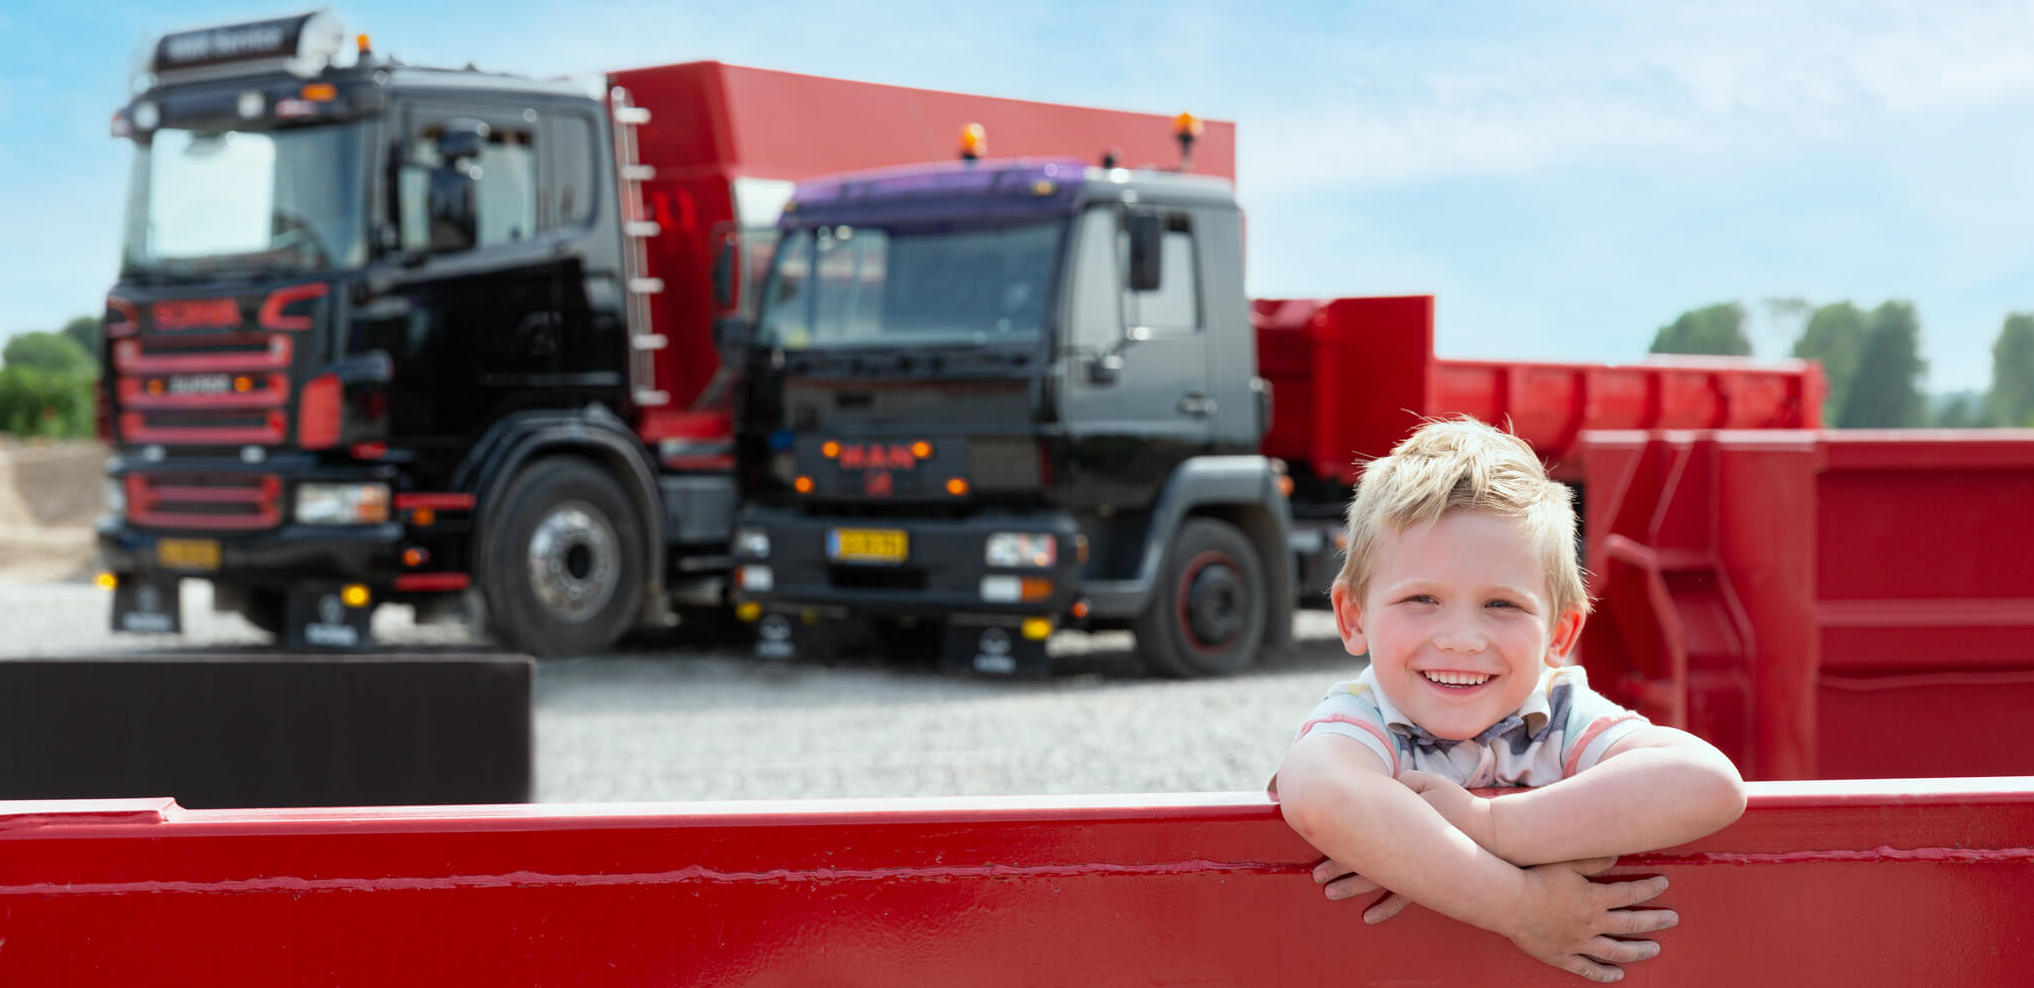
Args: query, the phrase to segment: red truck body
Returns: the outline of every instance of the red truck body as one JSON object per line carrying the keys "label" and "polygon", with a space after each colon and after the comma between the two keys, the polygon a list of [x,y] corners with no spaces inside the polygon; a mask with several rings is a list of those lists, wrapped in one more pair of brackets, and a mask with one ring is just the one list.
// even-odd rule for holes
{"label": "red truck body", "polygon": [[[1329,902],[1306,874],[1318,859],[1261,793],[843,801],[585,807],[539,806],[353,810],[180,810],[167,800],[0,804],[0,982],[24,985],[415,984],[448,985],[1019,985],[1578,984],[1573,975],[1533,961],[1504,941],[1417,907],[1377,928],[1360,922],[1361,902]],[[2034,938],[2024,905],[2034,894],[2034,778],[1883,783],[1752,783],[1749,812],[1735,825],[1690,845],[1626,857],[1612,875],[1665,874],[1672,886],[1656,903],[1680,911],[1681,925],[1658,936],[1664,953],[1627,970],[1644,984],[2022,984]]]}
{"label": "red truck body", "polygon": [[1827,431],[1597,433],[1587,437],[1589,565],[1599,609],[1586,627],[1581,653],[1593,685],[1657,721],[1692,731],[1718,745],[1753,779],[1981,775],[2024,772],[2034,761],[2026,715],[2034,701],[2034,562],[2020,548],[2034,543],[2034,432],[1990,430],[1981,432]]}
{"label": "red truck body", "polygon": [[[654,171],[641,185],[640,219],[657,222],[661,233],[646,243],[643,276],[663,282],[648,308],[652,331],[667,342],[652,353],[655,388],[669,398],[664,405],[645,409],[638,427],[646,440],[726,438],[728,418],[722,409],[694,407],[720,367],[711,328],[717,310],[710,273],[723,237],[741,227],[768,228],[777,218],[764,190],[741,216],[737,189],[745,179],[786,182],[832,173],[937,160],[956,154],[961,129],[971,122],[984,126],[988,153],[998,157],[1073,157],[1092,162],[1114,149],[1126,165],[1172,165],[1180,159],[1170,117],[865,83],[705,61],[611,72],[609,82],[650,115],[637,130],[636,160]],[[1194,172],[1234,179],[1236,142],[1234,123],[1207,120],[1192,153]]]}
{"label": "red truck body", "polygon": [[1446,359],[1433,354],[1433,296],[1259,301],[1254,302],[1260,372],[1273,386],[1274,411],[1264,453],[1304,466],[1316,477],[1354,484],[1363,459],[1384,455],[1424,417],[1464,413],[1492,423],[1504,423],[1530,442],[1560,478],[1581,480],[1578,438],[1589,429],[1712,428],[1819,428],[1824,385],[1819,366],[1807,361],[1674,357],[1630,365]]}

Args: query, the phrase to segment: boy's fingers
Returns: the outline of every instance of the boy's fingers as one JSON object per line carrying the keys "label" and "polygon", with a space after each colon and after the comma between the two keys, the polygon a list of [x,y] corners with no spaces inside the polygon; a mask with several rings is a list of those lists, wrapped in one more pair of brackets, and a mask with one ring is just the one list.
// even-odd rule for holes
{"label": "boy's fingers", "polygon": [[1381,885],[1357,875],[1348,875],[1326,884],[1326,894],[1328,898],[1339,900],[1381,890]]}
{"label": "boy's fingers", "polygon": [[1329,858],[1317,864],[1312,870],[1312,878],[1318,884],[1325,884],[1338,878],[1354,874],[1353,869],[1347,868]]}
{"label": "boy's fingers", "polygon": [[1615,856],[1585,859],[1568,863],[1577,873],[1587,876],[1593,876],[1609,869],[1614,866],[1617,860]]}
{"label": "boy's fingers", "polygon": [[1585,948],[1587,956],[1606,963],[1631,963],[1651,959],[1660,953],[1660,945],[1650,940],[1620,940],[1599,936],[1587,941]]}
{"label": "boy's fingers", "polygon": [[1411,902],[1403,896],[1394,892],[1366,910],[1363,915],[1364,923],[1373,925],[1385,922],[1402,912]]}
{"label": "boy's fingers", "polygon": [[1667,890],[1669,881],[1662,875],[1647,878],[1596,886],[1596,894],[1599,902],[1608,908],[1621,908],[1635,906],[1655,898]]}
{"label": "boy's fingers", "polygon": [[1560,966],[1564,969],[1592,982],[1609,983],[1621,980],[1623,976],[1621,969],[1610,965],[1597,963],[1582,955],[1570,955]]}
{"label": "boy's fingers", "polygon": [[1610,919],[1605,932],[1614,935],[1632,935],[1659,932],[1678,925],[1678,914],[1672,910],[1662,909],[1616,909],[1609,912]]}

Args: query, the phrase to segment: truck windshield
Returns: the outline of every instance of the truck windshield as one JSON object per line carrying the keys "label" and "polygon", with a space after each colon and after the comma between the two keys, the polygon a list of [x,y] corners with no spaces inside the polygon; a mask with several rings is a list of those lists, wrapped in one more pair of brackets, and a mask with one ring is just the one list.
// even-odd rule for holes
{"label": "truck windshield", "polygon": [[959,230],[833,226],[785,231],[764,290],[759,338],[767,345],[789,348],[840,346],[1014,343],[1037,340],[1043,326],[1063,221]]}
{"label": "truck windshield", "polygon": [[203,276],[235,272],[298,272],[359,266],[364,261],[368,122],[269,131],[195,131],[164,127],[136,145],[127,213],[123,272],[136,275]]}

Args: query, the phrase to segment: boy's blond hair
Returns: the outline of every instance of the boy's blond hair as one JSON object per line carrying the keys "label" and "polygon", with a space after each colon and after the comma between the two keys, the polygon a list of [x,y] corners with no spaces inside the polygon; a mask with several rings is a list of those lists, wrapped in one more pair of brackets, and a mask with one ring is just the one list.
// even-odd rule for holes
{"label": "boy's blond hair", "polygon": [[1361,598],[1374,571],[1381,536],[1439,520],[1447,512],[1460,509],[1479,510],[1519,520],[1542,561],[1553,608],[1549,621],[1572,609],[1586,614],[1590,607],[1577,555],[1572,490],[1549,477],[1531,447],[1521,438],[1465,416],[1428,422],[1394,448],[1391,454],[1368,463],[1347,513],[1347,555],[1337,580]]}

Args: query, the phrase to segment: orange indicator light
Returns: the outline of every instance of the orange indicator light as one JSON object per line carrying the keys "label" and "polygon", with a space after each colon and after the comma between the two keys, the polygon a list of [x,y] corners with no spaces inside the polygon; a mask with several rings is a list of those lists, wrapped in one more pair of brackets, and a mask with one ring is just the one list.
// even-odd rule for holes
{"label": "orange indicator light", "polygon": [[824,457],[830,459],[834,459],[838,457],[841,451],[841,445],[836,441],[828,440],[822,444],[821,451]]}
{"label": "orange indicator light", "polygon": [[798,493],[805,494],[811,493],[815,488],[814,480],[809,476],[798,476],[794,481],[793,486]]}
{"label": "orange indicator light", "polygon": [[910,448],[913,457],[920,460],[928,459],[932,456],[933,450],[932,445],[928,442],[922,440],[913,443]]}
{"label": "orange indicator light", "polygon": [[950,495],[957,496],[965,496],[969,491],[969,484],[965,479],[956,477],[949,479],[946,483],[945,488]]}

